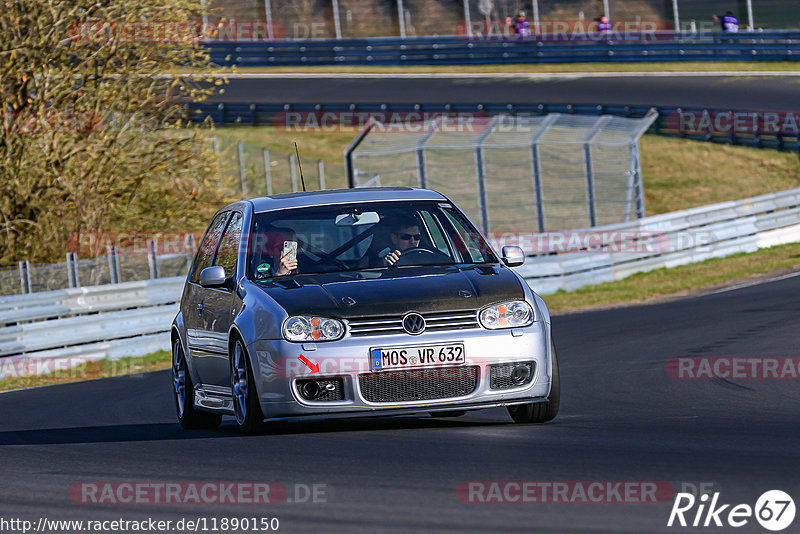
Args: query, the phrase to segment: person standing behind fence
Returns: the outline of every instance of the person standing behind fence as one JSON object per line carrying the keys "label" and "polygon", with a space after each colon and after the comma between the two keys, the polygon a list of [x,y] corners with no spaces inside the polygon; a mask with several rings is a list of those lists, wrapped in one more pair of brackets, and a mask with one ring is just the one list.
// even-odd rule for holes
{"label": "person standing behind fence", "polygon": [[717,15],[713,15],[714,21],[721,23],[721,27],[723,32],[729,33],[733,33],[738,32],[739,27],[739,23],[737,17],[729,10],[724,16],[720,17]]}
{"label": "person standing behind fence", "polygon": [[598,34],[602,37],[606,37],[610,34],[612,29],[612,25],[608,17],[604,15],[596,19],[597,23],[597,28]]}
{"label": "person standing behind fence", "polygon": [[521,11],[514,21],[514,28],[515,32],[519,37],[524,38],[530,36],[530,22],[526,19],[524,11]]}

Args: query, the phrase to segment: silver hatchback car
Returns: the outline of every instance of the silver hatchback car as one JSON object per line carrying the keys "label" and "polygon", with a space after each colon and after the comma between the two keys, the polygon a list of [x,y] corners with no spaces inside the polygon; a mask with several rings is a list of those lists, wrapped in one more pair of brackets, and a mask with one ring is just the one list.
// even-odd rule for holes
{"label": "silver hatchback car", "polygon": [[500,257],[453,202],[435,191],[409,188],[374,188],[286,194],[235,202],[216,213],[200,244],[184,288],[179,312],[172,325],[173,381],[178,420],[184,428],[209,428],[219,425],[223,415],[233,415],[244,433],[259,433],[268,422],[312,416],[325,418],[428,413],[434,416],[456,416],[475,409],[505,406],[517,423],[542,423],[555,418],[560,397],[559,375],[548,310],[543,300],[509,267],[522,264],[525,256],[519,247],[503,247]]}

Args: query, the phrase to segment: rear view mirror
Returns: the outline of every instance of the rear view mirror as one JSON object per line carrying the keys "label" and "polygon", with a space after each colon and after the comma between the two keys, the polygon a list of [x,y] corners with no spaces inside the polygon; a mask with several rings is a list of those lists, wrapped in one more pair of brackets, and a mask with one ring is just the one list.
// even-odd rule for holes
{"label": "rear view mirror", "polygon": [[335,221],[335,226],[354,226],[372,224],[377,224],[380,220],[379,214],[376,212],[353,212],[351,213],[341,214],[336,216]]}
{"label": "rear view mirror", "polygon": [[222,266],[211,266],[202,270],[200,276],[200,285],[203,287],[212,288],[216,288],[225,286],[227,279],[225,271]]}
{"label": "rear view mirror", "polygon": [[502,246],[502,260],[507,266],[512,267],[519,266],[523,264],[525,259],[524,252],[520,247],[516,246]]}

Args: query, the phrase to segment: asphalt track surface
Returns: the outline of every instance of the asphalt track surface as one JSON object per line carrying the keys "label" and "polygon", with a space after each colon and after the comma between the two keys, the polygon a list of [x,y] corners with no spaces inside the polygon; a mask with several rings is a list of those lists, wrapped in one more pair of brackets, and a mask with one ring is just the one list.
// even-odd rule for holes
{"label": "asphalt track surface", "polygon": [[[666,528],[672,501],[640,504],[606,503],[463,503],[455,492],[463,481],[668,481],[675,490],[683,483],[712,483],[724,503],[754,503],[763,491],[782,488],[800,502],[800,393],[797,380],[678,380],[668,377],[665,366],[670,357],[797,357],[800,276],[730,291],[661,304],[554,317],[553,324],[559,353],[563,394],[560,414],[554,422],[539,426],[513,425],[504,408],[473,412],[463,417],[437,420],[426,416],[343,421],[291,422],[282,434],[244,437],[227,421],[216,431],[183,431],[175,421],[168,372],[0,393],[0,517],[67,519],[123,519],[242,516],[279,517],[281,532],[654,532],[710,530]],[[326,503],[287,503],[271,505],[86,505],[73,503],[68,495],[71,484],[90,481],[277,481],[292,489],[294,484],[326,484]],[[736,532],[765,532],[753,521]],[[786,532],[798,531],[799,517]]]}
{"label": "asphalt track surface", "polygon": [[776,111],[797,111],[800,107],[800,76],[720,75],[651,75],[637,72],[637,75],[545,76],[443,76],[437,77],[415,76],[411,77],[383,76],[302,76],[280,75],[232,77],[224,88],[224,93],[212,96],[208,102],[275,104],[478,104],[540,104],[592,104]]}

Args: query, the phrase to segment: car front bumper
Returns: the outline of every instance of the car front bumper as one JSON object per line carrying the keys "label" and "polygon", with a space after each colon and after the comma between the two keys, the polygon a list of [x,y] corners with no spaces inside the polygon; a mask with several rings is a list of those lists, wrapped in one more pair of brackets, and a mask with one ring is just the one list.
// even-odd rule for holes
{"label": "car front bumper", "polygon": [[[312,344],[288,342],[284,340],[258,340],[248,345],[261,407],[266,419],[311,416],[344,417],[362,415],[384,415],[447,410],[467,410],[545,400],[550,390],[551,381],[550,326],[542,320],[527,327],[501,330],[471,329],[429,332],[416,336],[400,334],[353,337],[348,336],[338,341]],[[477,366],[477,386],[470,393],[457,397],[407,401],[369,402],[362,393],[359,382],[359,374],[387,373],[370,369],[370,348],[409,347],[463,342],[466,356],[465,366]],[[490,365],[514,362],[535,362],[532,380],[525,385],[504,389],[491,389]],[[299,394],[297,380],[341,378],[344,400],[326,401],[308,401]],[[313,365],[320,366],[316,373],[300,360],[301,355]]]}

